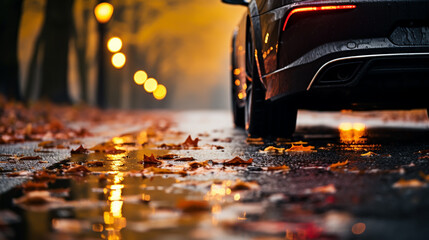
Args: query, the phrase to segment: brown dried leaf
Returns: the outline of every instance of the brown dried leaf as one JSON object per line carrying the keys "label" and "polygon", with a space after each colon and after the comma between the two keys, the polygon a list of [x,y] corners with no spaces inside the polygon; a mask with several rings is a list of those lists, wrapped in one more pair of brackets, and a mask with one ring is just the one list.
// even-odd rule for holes
{"label": "brown dried leaf", "polygon": [[191,135],[188,135],[187,139],[180,145],[184,148],[198,147],[198,144],[199,138],[194,138],[196,139],[192,140]]}
{"label": "brown dried leaf", "polygon": [[56,180],[57,176],[55,174],[51,174],[43,170],[41,171],[39,171],[35,173],[33,178],[36,180],[43,180],[47,181],[52,180]]}
{"label": "brown dried leaf", "polygon": [[223,164],[226,165],[247,165],[252,164],[253,160],[253,158],[247,159],[249,160],[244,160],[241,158],[237,156],[233,158],[234,159],[224,161]]}
{"label": "brown dried leaf", "polygon": [[38,145],[38,147],[47,148],[54,148],[55,146],[54,142],[52,141],[42,141],[44,142],[40,142]]}
{"label": "brown dried leaf", "polygon": [[255,189],[259,188],[259,185],[255,182],[244,182],[240,180],[238,180],[229,188],[233,191],[237,191],[248,190]]}
{"label": "brown dried leaf", "polygon": [[192,162],[188,163],[189,166],[191,170],[192,170],[202,167],[210,167],[210,164],[209,166],[208,161],[203,161],[205,162]]}
{"label": "brown dried leaf", "polygon": [[77,166],[70,167],[69,169],[65,170],[65,173],[85,173],[92,172],[85,166],[81,165],[77,165]]}
{"label": "brown dried leaf", "polygon": [[157,160],[153,154],[151,154],[151,156],[144,155],[143,164],[155,165],[159,165],[162,164],[162,161]]}
{"label": "brown dried leaf", "polygon": [[81,144],[77,149],[73,149],[71,150],[71,154],[85,154],[89,153],[88,149],[84,148]]}

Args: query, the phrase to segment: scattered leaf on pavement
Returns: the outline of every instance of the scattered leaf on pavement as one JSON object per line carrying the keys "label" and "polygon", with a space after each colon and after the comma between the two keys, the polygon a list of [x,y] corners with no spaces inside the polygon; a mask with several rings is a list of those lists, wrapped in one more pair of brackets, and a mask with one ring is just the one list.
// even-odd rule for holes
{"label": "scattered leaf on pavement", "polygon": [[331,169],[335,168],[342,167],[346,166],[348,164],[348,160],[341,162],[340,161],[336,163],[331,164],[328,168]]}
{"label": "scattered leaf on pavement", "polygon": [[400,179],[400,180],[396,182],[393,184],[393,188],[417,188],[426,186],[427,185],[423,182],[417,179],[410,179],[408,180],[404,179]]}
{"label": "scattered leaf on pavement", "polygon": [[81,144],[77,149],[73,149],[71,150],[71,154],[87,154],[89,152],[88,149],[84,148]]}
{"label": "scattered leaf on pavement", "polygon": [[71,167],[66,170],[65,169],[65,173],[84,173],[91,172],[86,166],[80,165],[76,165]]}
{"label": "scattered leaf on pavement", "polygon": [[312,146],[303,146],[302,144],[296,145],[292,144],[291,148],[285,150],[285,152],[315,152],[317,151],[313,149],[316,147]]}
{"label": "scattered leaf on pavement", "polygon": [[378,156],[379,154],[369,151],[369,152],[362,154],[360,155],[363,157],[369,157]]}

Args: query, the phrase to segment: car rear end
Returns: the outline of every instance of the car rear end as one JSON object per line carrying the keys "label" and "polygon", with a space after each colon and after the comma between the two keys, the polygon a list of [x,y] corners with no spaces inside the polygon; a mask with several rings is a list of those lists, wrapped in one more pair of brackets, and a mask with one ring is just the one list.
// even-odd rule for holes
{"label": "car rear end", "polygon": [[[383,0],[361,1],[298,1],[260,15],[263,42],[262,52],[265,71],[263,78],[267,91],[267,98],[274,100],[289,98],[294,98],[301,108],[328,110],[347,108],[360,109],[380,109],[388,108],[399,109],[428,107],[429,75],[429,0]],[[277,40],[270,39],[269,33]],[[276,58],[271,57],[274,53]]]}

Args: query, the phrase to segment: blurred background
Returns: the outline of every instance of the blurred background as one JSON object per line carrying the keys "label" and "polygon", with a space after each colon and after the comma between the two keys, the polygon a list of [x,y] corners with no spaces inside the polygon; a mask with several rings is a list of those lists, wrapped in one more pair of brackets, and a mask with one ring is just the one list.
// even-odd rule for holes
{"label": "blurred background", "polygon": [[164,108],[178,109],[229,108],[230,95],[229,82],[229,54],[232,31],[246,10],[244,7],[222,4],[220,0],[114,0],[108,1],[88,0],[3,0],[0,7],[0,45],[1,51],[0,62],[1,93],[11,98],[29,101],[44,99],[60,103],[82,103],[109,108],[135,109]]}

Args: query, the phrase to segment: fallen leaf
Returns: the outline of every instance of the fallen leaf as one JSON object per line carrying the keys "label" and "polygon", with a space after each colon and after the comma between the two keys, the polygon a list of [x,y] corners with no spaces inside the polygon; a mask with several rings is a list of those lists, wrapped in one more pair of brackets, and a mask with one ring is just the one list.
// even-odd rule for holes
{"label": "fallen leaf", "polygon": [[65,173],[85,173],[92,172],[85,166],[81,165],[77,165],[77,166],[70,167],[69,169],[65,170]]}
{"label": "fallen leaf", "polygon": [[73,149],[71,150],[71,154],[87,154],[89,152],[88,149],[84,148],[81,144],[77,149]]}
{"label": "fallen leaf", "polygon": [[264,152],[278,154],[283,154],[285,150],[285,148],[278,148],[273,146],[269,146],[267,147],[262,151]]}
{"label": "fallen leaf", "polygon": [[360,155],[363,157],[369,157],[378,156],[379,154],[369,151],[369,152],[362,154]]}
{"label": "fallen leaf", "polygon": [[296,145],[292,144],[291,148],[285,150],[285,152],[315,152],[317,151],[313,149],[316,147],[312,146],[304,146],[300,144],[301,145]]}
{"label": "fallen leaf", "polygon": [[159,165],[162,164],[162,161],[157,160],[153,154],[151,154],[151,156],[144,155],[143,164],[155,165]]}
{"label": "fallen leaf", "polygon": [[348,160],[341,162],[340,161],[336,163],[331,164],[328,168],[331,169],[335,168],[342,167],[348,164]]}
{"label": "fallen leaf", "polygon": [[191,135],[188,135],[187,139],[181,144],[182,147],[187,148],[194,147],[198,147],[198,144],[199,138],[194,138],[196,139],[192,140]]}
{"label": "fallen leaf", "polygon": [[411,179],[407,180],[403,179],[400,179],[400,180],[393,184],[393,188],[417,188],[426,186],[427,185],[423,182],[417,179]]}
{"label": "fallen leaf", "polygon": [[178,158],[173,159],[171,160],[178,161],[192,161],[196,160],[192,157],[180,157]]}
{"label": "fallen leaf", "polygon": [[13,172],[6,175],[9,177],[14,177],[23,176],[27,176],[31,175],[31,172],[27,171],[20,171],[16,172]]}
{"label": "fallen leaf", "polygon": [[201,167],[210,167],[210,164],[209,166],[208,161],[203,161],[205,162],[192,162],[188,163],[188,165],[192,171],[193,170]]}
{"label": "fallen leaf", "polygon": [[222,162],[220,162],[221,164],[228,165],[247,165],[252,164],[253,160],[253,158],[247,159],[249,160],[244,160],[241,158],[237,156],[235,157],[234,158],[230,160],[226,160]]}

